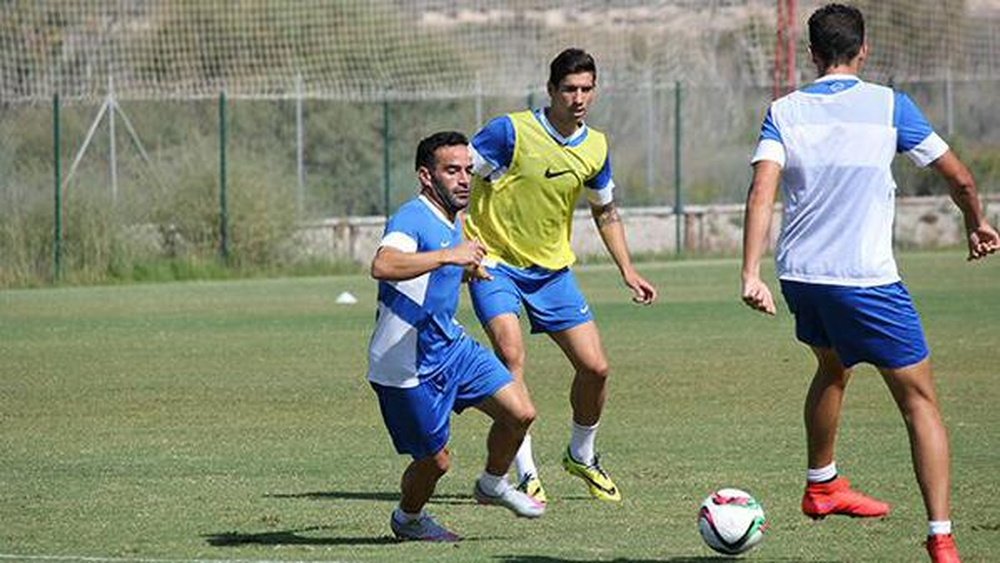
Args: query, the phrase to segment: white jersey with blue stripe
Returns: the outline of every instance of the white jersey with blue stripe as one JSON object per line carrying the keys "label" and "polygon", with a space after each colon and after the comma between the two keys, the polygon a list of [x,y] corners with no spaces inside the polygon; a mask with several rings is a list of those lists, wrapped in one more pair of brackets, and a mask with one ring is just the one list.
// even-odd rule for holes
{"label": "white jersey with blue stripe", "polygon": [[892,251],[892,230],[896,187],[890,166],[896,152],[907,154],[918,166],[927,166],[946,152],[949,147],[934,131],[914,102],[905,94],[880,85],[867,83],[852,75],[828,75],[799,90],[774,101],[769,108],[752,162],[771,160],[784,167],[781,182],[784,204],[784,218],[776,251],[777,271],[779,279],[812,283],[866,287],[893,283],[900,280]]}
{"label": "white jersey with blue stripe", "polygon": [[[467,336],[455,317],[459,300],[463,267],[446,265],[414,278],[401,281],[379,281],[376,326],[370,342],[368,380],[385,386],[405,388],[418,386],[422,378],[433,374],[448,362],[459,341]],[[460,218],[450,222],[440,209],[422,195],[403,205],[388,221],[379,247],[391,247],[404,252],[423,252],[458,246],[463,240]]]}

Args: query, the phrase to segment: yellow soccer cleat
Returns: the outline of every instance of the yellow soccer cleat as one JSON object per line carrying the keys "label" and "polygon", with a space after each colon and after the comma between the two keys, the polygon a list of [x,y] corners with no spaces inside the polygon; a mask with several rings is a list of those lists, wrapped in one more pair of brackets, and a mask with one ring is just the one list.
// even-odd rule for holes
{"label": "yellow soccer cleat", "polygon": [[617,487],[600,465],[599,458],[596,454],[593,463],[589,465],[577,461],[572,457],[568,447],[562,459],[562,465],[567,472],[582,479],[587,482],[591,496],[601,500],[616,502],[621,501],[621,494]]}
{"label": "yellow soccer cleat", "polygon": [[545,492],[538,477],[530,473],[525,475],[517,486],[516,489],[532,497],[538,502],[542,504],[547,504],[547,497]]}

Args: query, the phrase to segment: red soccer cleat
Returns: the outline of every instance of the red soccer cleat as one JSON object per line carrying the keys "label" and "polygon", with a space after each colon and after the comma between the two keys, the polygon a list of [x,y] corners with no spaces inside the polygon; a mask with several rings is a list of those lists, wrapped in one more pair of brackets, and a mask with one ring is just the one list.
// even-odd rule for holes
{"label": "red soccer cleat", "polygon": [[854,517],[882,517],[888,514],[890,510],[889,505],[851,489],[849,481],[845,478],[838,477],[832,481],[824,483],[808,483],[802,501],[802,512],[813,519],[822,519],[828,515],[839,514]]}
{"label": "red soccer cleat", "polygon": [[928,536],[926,543],[926,548],[933,563],[960,563],[960,559],[956,544],[952,534],[940,534]]}

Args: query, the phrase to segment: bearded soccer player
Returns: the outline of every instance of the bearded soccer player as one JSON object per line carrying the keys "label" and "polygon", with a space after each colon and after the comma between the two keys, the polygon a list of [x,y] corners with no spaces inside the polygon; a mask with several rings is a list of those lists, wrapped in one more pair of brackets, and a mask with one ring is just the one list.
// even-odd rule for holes
{"label": "bearded soccer player", "polygon": [[487,438],[487,465],[473,488],[478,503],[504,506],[519,516],[533,518],[543,514],[545,507],[507,482],[506,474],[525,433],[535,416],[533,406],[495,355],[468,336],[455,318],[462,280],[480,263],[486,251],[477,240],[463,240],[460,211],[466,207],[469,196],[472,161],[467,138],[460,133],[445,131],[421,140],[416,155],[416,171],[421,188],[420,195],[402,206],[389,220],[370,270],[379,283],[377,323],[370,342],[368,379],[377,395],[383,419],[398,452],[413,457],[401,479],[401,500],[389,519],[392,531],[399,539],[452,542],[461,538],[423,510],[438,481],[449,469],[450,414],[471,407],[478,408],[494,420]]}

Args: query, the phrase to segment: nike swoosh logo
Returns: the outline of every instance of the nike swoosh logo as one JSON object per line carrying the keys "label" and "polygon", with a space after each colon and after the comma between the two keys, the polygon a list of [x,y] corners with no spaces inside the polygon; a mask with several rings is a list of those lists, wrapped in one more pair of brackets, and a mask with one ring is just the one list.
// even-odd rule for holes
{"label": "nike swoosh logo", "polygon": [[562,170],[558,171],[554,171],[550,168],[547,168],[544,174],[546,179],[550,179],[558,177],[567,174],[572,173],[571,169]]}
{"label": "nike swoosh logo", "polygon": [[589,310],[589,305],[587,306],[585,306],[579,309],[580,314],[587,314],[587,313]]}
{"label": "nike swoosh logo", "polygon": [[609,487],[605,487],[591,479],[589,476],[584,476],[588,483],[589,483],[594,487],[604,492],[609,495],[614,496],[617,494],[617,488],[614,486]]}

